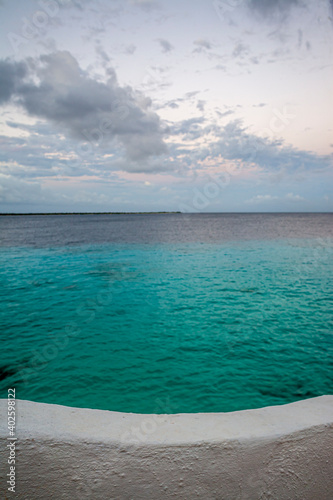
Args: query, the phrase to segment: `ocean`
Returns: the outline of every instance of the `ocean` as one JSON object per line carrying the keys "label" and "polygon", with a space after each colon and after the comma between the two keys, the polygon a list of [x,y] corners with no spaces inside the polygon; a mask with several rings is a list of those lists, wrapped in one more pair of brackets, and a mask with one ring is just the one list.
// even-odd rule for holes
{"label": "ocean", "polygon": [[6,398],[8,387],[16,387],[16,398],[64,405],[140,413],[222,412],[282,404],[333,392],[333,279],[333,214],[164,214],[0,216],[0,314],[1,342],[0,385],[1,397]]}

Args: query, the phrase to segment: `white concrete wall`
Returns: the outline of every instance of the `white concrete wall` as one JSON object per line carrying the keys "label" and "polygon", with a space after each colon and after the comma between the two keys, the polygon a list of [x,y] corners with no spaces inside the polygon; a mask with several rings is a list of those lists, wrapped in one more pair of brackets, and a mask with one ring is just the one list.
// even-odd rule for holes
{"label": "white concrete wall", "polygon": [[20,500],[85,500],[167,500],[171,499],[234,500],[333,500],[333,396],[324,396],[287,405],[229,413],[162,415],[142,415],[73,408],[17,400],[17,474],[16,495],[6,491],[4,475],[8,472],[7,426],[6,422],[7,400],[0,400],[1,423],[0,432],[1,488],[0,499],[13,498]]}

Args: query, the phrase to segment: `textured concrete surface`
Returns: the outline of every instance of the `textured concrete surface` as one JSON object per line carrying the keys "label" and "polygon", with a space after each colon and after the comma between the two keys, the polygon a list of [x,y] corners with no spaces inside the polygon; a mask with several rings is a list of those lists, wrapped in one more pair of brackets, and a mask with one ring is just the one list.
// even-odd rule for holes
{"label": "textured concrete surface", "polygon": [[17,400],[16,494],[7,491],[6,475],[9,471],[8,458],[7,400],[0,400],[0,439],[1,483],[0,498],[15,498],[22,500],[78,499],[111,500],[166,500],[170,499],[237,500],[333,500],[333,396],[324,396],[282,406],[228,413],[161,415],[143,415],[74,408]]}

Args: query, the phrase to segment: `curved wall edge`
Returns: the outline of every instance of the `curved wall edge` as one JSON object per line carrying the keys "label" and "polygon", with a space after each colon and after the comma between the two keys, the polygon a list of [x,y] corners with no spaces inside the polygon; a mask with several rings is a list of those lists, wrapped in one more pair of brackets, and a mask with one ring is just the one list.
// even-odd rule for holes
{"label": "curved wall edge", "polygon": [[[333,396],[322,396],[285,405],[226,413],[213,413],[154,415],[137,414],[75,408],[20,400],[16,400],[15,483],[15,498],[25,500],[63,499],[140,500],[198,499],[213,500],[333,500]],[[0,439],[1,483],[0,498],[11,498],[12,493],[7,490],[9,447],[9,432],[7,426],[7,399],[0,401]]]}

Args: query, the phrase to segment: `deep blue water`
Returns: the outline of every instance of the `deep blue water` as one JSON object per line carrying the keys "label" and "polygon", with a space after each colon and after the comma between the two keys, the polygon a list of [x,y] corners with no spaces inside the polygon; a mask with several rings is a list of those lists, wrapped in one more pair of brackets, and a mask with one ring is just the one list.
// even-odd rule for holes
{"label": "deep blue water", "polygon": [[101,215],[1,217],[0,279],[1,283],[0,319],[1,337],[0,388],[2,397],[6,397],[7,388],[15,385],[18,398],[73,406],[137,412],[155,412],[162,413],[227,411],[285,403],[333,392],[332,262],[333,248],[333,214],[166,214],[162,215]]}

